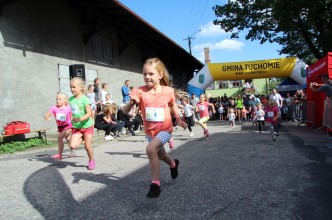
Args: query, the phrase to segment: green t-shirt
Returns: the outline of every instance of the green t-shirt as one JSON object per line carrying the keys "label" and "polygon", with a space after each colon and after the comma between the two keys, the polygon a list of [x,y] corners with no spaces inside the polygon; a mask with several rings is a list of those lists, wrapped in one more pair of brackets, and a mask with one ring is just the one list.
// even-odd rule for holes
{"label": "green t-shirt", "polygon": [[[69,98],[69,101],[72,113],[72,117],[74,118],[78,118],[83,116],[87,113],[86,110],[86,105],[90,105],[90,100],[84,94],[82,97],[78,98],[76,98],[73,96]],[[72,121],[73,128],[80,129],[84,128],[88,128],[92,126],[93,124],[92,118],[90,116],[89,119],[83,121],[77,122]]]}
{"label": "green t-shirt", "polygon": [[236,108],[242,108],[243,106],[243,99],[237,99],[236,102]]}

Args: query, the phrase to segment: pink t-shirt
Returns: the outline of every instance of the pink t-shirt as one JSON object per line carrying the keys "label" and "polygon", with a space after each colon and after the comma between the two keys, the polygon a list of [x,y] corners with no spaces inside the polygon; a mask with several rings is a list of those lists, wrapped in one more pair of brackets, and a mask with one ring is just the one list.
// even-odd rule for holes
{"label": "pink t-shirt", "polygon": [[205,102],[200,103],[202,102],[197,103],[196,106],[197,107],[198,107],[200,118],[209,117],[209,113],[208,109],[209,105],[209,102],[203,101]]}
{"label": "pink t-shirt", "polygon": [[[70,106],[66,106],[62,108],[60,108],[55,105],[49,109],[49,112],[53,113],[54,117],[55,117],[56,123],[59,127],[60,126],[72,127],[72,121],[71,123],[72,114]],[[67,125],[69,126],[66,126]]]}
{"label": "pink t-shirt", "polygon": [[266,109],[265,113],[266,112],[265,116],[266,114],[266,121],[270,123],[274,123],[273,124],[277,123],[277,119],[276,121],[273,121],[273,117],[277,116],[279,111],[279,108],[275,106],[271,108],[271,107],[268,106]]}
{"label": "pink t-shirt", "polygon": [[144,128],[146,134],[154,138],[158,133],[162,131],[173,132],[172,118],[170,112],[170,105],[175,102],[174,89],[170,87],[166,86],[162,86],[162,91],[158,94],[153,94],[149,92],[146,86],[142,86],[132,90],[130,97],[137,95],[140,101],[139,100],[138,106],[142,113]]}

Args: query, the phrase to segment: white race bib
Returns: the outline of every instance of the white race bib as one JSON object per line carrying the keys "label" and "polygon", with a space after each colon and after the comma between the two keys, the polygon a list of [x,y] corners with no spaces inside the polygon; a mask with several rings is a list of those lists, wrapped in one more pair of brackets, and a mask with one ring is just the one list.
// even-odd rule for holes
{"label": "white race bib", "polygon": [[79,114],[80,113],[79,106],[77,105],[71,105],[71,109],[73,114]]}
{"label": "white race bib", "polygon": [[268,117],[270,118],[274,117],[274,112],[267,112]]}
{"label": "white race bib", "polygon": [[66,121],[66,114],[60,113],[56,113],[56,120],[61,121]]}
{"label": "white race bib", "polygon": [[205,106],[203,105],[199,105],[199,110],[204,111],[205,110]]}
{"label": "white race bib", "polygon": [[165,115],[165,111],[164,108],[152,108],[148,107],[150,108],[145,108],[146,118],[147,121],[158,122],[163,122],[164,120]]}

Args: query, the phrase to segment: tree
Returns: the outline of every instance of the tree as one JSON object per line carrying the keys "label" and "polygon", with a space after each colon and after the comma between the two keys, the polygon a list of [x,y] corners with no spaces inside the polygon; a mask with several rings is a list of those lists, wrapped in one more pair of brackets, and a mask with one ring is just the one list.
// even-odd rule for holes
{"label": "tree", "polygon": [[221,29],[232,33],[231,38],[238,38],[241,31],[248,31],[245,37],[248,40],[259,40],[261,44],[268,42],[272,43],[274,42],[279,44],[283,47],[278,53],[298,57],[310,64],[323,57],[330,51],[332,51],[332,0],[237,0],[235,1],[229,0],[228,3],[222,6],[216,5],[213,9],[217,18],[214,22],[215,25],[220,25]]}

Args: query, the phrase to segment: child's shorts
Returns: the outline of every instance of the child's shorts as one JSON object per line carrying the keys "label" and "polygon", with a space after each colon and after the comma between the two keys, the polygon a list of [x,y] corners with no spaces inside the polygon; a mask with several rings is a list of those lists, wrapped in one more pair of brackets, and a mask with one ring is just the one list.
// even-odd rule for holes
{"label": "child's shorts", "polygon": [[73,128],[72,127],[72,125],[70,124],[65,124],[67,125],[58,126],[58,132],[60,133],[65,130]]}
{"label": "child's shorts", "polygon": [[80,128],[82,129],[74,128],[72,130],[72,134],[74,134],[79,133],[83,135],[86,134],[94,134],[94,126],[92,126],[88,128]]}
{"label": "child's shorts", "polygon": [[[160,132],[154,137],[159,139],[161,140],[163,145],[169,141],[171,137],[171,133],[170,132],[162,131]],[[154,139],[150,136],[148,135],[146,136],[149,143]]]}

